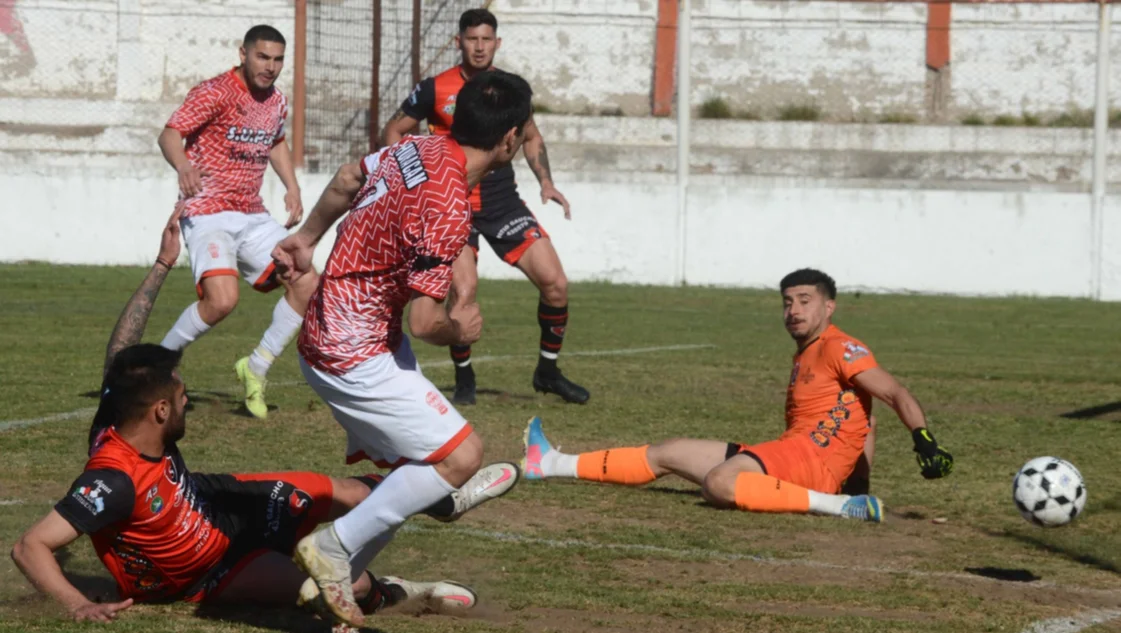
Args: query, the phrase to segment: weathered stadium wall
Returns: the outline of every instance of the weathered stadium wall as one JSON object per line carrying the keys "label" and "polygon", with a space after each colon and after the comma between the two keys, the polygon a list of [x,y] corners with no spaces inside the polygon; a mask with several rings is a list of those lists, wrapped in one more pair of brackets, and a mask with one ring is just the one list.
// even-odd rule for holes
{"label": "weathered stadium wall", "polygon": [[[695,121],[684,273],[688,283],[772,287],[788,270],[809,264],[827,269],[846,287],[927,292],[1088,296],[1092,281],[1089,179],[1090,130],[799,122]],[[22,0],[15,5],[27,40],[0,33],[0,261],[40,260],[89,264],[138,264],[152,261],[158,231],[176,198],[176,179],[158,155],[154,139],[167,116],[193,83],[236,63],[236,41],[249,25],[265,20],[290,33],[292,7],[284,0],[214,0],[215,17],[202,21],[177,17],[201,6],[194,1]],[[574,219],[565,223],[556,207],[541,206],[532,174],[519,165],[522,194],[551,233],[571,278],[660,285],[674,281],[678,245],[673,122],[666,119],[545,115],[538,120],[549,142],[557,184],[572,202]],[[567,94],[576,108],[605,97],[568,91],[547,62],[570,63],[538,47],[531,71],[517,20],[567,6],[552,19],[559,47],[562,32],[575,39],[590,16],[608,26],[603,10],[653,14],[655,2],[566,3],[496,2],[503,19],[504,51],[499,62],[530,75],[541,94]],[[1102,297],[1121,301],[1121,199],[1111,195],[1105,217]],[[642,77],[603,79],[648,101],[650,60]],[[301,174],[305,206],[310,209],[330,174]],[[275,216],[282,217],[282,187],[270,173],[263,194]],[[1018,64],[1039,63],[1041,79],[1056,72],[1046,52],[1022,52]],[[515,277],[519,274],[487,254],[480,268],[485,277]],[[619,64],[644,48],[631,38],[614,58]],[[993,103],[1022,101],[1033,87],[1027,84],[1018,98],[1004,87]],[[719,54],[721,76],[729,76],[729,61],[749,50]],[[707,2],[698,9],[715,11],[752,3]],[[1120,162],[1111,159],[1111,182],[1121,181]],[[1068,67],[1069,80],[1080,85],[1083,68]],[[280,86],[288,90],[292,73],[285,71]],[[570,55],[602,58],[592,49]],[[323,244],[318,255],[322,264],[330,244]],[[782,68],[782,58],[767,67]]]}

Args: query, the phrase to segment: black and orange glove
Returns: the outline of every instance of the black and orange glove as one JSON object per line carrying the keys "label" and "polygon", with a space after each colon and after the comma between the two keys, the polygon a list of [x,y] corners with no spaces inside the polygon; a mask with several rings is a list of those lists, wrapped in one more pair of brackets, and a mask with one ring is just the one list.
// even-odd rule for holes
{"label": "black and orange glove", "polygon": [[952,472],[954,463],[953,456],[947,451],[939,446],[927,428],[919,428],[911,432],[917,461],[920,467],[922,476],[927,479],[937,479],[947,476]]}

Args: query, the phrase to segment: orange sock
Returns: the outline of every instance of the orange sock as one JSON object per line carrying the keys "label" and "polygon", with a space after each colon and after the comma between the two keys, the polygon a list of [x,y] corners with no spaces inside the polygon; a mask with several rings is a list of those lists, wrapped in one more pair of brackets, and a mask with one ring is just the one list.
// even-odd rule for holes
{"label": "orange sock", "polygon": [[737,476],[735,484],[735,506],[741,510],[759,512],[790,513],[807,513],[809,509],[809,491],[805,488],[780,480],[772,476],[751,472],[743,472]]}
{"label": "orange sock", "polygon": [[617,448],[579,454],[577,464],[577,477],[584,480],[629,485],[642,485],[653,481],[657,478],[650,468],[646,456],[649,445],[638,447]]}

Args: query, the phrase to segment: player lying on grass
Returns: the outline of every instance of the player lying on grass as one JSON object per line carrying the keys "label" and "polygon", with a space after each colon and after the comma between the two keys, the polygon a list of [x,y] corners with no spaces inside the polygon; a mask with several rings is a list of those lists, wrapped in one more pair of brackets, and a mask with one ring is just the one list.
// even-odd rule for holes
{"label": "player lying on grass", "polygon": [[704,497],[717,507],[759,512],[815,513],[880,522],[883,517],[883,506],[875,496],[839,494],[864,452],[871,453],[870,418],[873,396],[893,408],[911,433],[922,475],[930,480],[950,474],[954,458],[933,440],[920,404],[891,374],[879,367],[868,347],[830,323],[835,307],[836,289],[833,279],[818,270],[802,269],[788,275],[780,282],[785,326],[797,346],[786,399],[786,431],[778,440],[752,445],[680,438],[645,446],[608,449],[571,456],[553,449],[543,433],[539,418],[531,420],[526,430],[525,477],[529,479],[564,477],[628,485],[642,485],[672,473],[702,486]]}
{"label": "player lying on grass", "polygon": [[[168,268],[179,254],[179,220],[174,214],[164,230],[158,261],[128,303],[110,339],[102,393],[86,468],[56,507],[21,536],[12,551],[12,558],[35,587],[62,603],[74,618],[107,621],[137,601],[169,600],[247,602],[283,605],[294,603],[306,578],[289,558],[296,542],[320,523],[338,517],[361,502],[381,480],[376,476],[339,479],[313,473],[210,475],[189,472],[176,445],[185,433],[186,388],[177,370],[180,352],[149,344],[137,344]],[[364,569],[354,571],[354,590],[368,612],[407,599],[425,599],[438,608],[474,606],[475,594],[456,582],[416,583],[393,577],[377,580]],[[100,559],[115,579],[122,602],[99,604],[90,601],[64,575],[53,554],[84,534],[89,534]],[[491,497],[475,494],[479,479],[428,509],[431,515],[449,521]]]}

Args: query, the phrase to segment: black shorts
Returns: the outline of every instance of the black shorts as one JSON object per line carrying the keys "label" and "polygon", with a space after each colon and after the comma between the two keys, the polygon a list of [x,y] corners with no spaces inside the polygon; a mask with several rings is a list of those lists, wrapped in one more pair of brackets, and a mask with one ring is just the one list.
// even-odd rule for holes
{"label": "black shorts", "polygon": [[536,241],[548,238],[548,234],[539,224],[534,215],[520,198],[515,197],[489,204],[484,200],[483,209],[472,216],[472,224],[468,244],[477,256],[480,235],[484,237],[495,253],[511,266],[516,265],[527,249]]}
{"label": "black shorts", "polygon": [[218,595],[241,570],[261,554],[272,551],[291,556],[298,541],[328,520],[333,498],[333,485],[329,476],[306,472],[224,475],[191,474],[192,479],[201,497],[209,501],[217,528],[229,538],[229,547],[219,563],[185,592],[184,601],[200,602]]}

